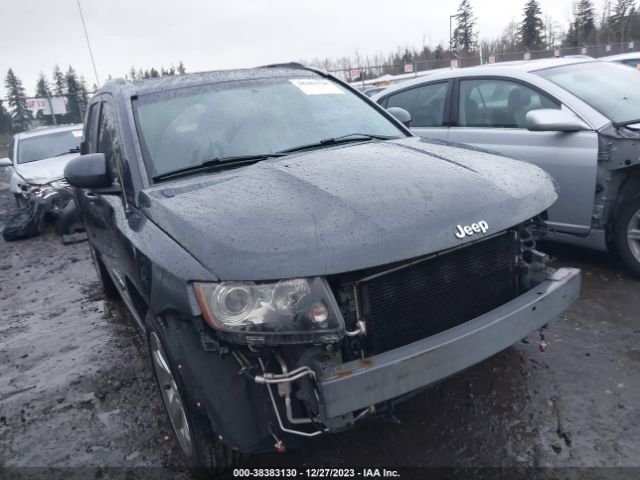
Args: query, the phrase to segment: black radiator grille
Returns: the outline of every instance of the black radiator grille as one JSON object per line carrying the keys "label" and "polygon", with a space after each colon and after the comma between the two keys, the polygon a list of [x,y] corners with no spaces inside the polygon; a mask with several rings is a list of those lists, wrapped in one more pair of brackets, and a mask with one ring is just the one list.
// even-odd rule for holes
{"label": "black radiator grille", "polygon": [[361,281],[358,285],[358,301],[361,315],[367,325],[367,355],[381,353],[452,328],[487,312],[513,299],[517,293],[515,232],[507,232],[497,236],[429,258],[419,262]]}

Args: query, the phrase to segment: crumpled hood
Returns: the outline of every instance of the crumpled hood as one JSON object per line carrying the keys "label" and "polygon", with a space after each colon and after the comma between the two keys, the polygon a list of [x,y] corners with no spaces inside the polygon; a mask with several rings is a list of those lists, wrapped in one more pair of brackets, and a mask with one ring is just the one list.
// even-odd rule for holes
{"label": "crumpled hood", "polygon": [[20,164],[16,165],[16,171],[24,180],[31,184],[42,185],[64,177],[64,168],[69,161],[77,156],[77,152],[64,155],[32,162]]}
{"label": "crumpled hood", "polygon": [[458,239],[456,227],[486,221],[490,235],[532,218],[552,205],[557,196],[553,182],[547,174],[534,165],[483,152],[412,137],[395,141],[363,143],[318,150],[260,162],[253,165],[154,187],[141,193],[140,204],[146,215],[172,237],[221,280],[260,280],[341,273],[418,257],[479,239],[482,233]]}

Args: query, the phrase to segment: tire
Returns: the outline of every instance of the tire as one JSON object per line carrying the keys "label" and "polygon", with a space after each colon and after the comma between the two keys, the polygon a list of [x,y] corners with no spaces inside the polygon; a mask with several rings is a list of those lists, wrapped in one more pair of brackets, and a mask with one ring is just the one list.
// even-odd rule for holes
{"label": "tire", "polygon": [[243,461],[244,455],[226,446],[216,437],[206,416],[198,411],[185,387],[178,367],[179,363],[175,354],[170,349],[166,340],[167,327],[160,325],[153,315],[147,314],[145,321],[149,354],[152,368],[174,437],[183,457],[196,475],[204,477],[209,477],[218,475],[226,469],[236,466]]}
{"label": "tire", "polygon": [[90,250],[93,262],[96,269],[101,286],[101,288],[105,296],[110,299],[115,299],[119,298],[119,292],[102,261],[98,256],[93,245],[89,244]]}
{"label": "tire", "polygon": [[69,200],[65,206],[62,209],[59,214],[55,224],[55,231],[59,236],[68,235],[85,231],[84,230],[84,226],[74,200]]}
{"label": "tire", "polygon": [[637,196],[626,203],[621,209],[615,220],[614,229],[614,240],[617,253],[623,262],[635,275],[640,276],[640,196]]}

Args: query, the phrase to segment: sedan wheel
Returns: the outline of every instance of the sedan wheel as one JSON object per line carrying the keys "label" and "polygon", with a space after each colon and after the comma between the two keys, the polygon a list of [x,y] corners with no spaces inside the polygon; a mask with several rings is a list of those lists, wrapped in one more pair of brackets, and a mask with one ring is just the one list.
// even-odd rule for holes
{"label": "sedan wheel", "polygon": [[187,457],[191,457],[193,452],[193,442],[190,428],[183,402],[174,376],[160,340],[155,332],[151,332],[150,337],[150,343],[152,362],[161,391],[164,404],[167,411],[173,428],[180,445],[183,451]]}
{"label": "sedan wheel", "polygon": [[640,263],[640,209],[638,209],[632,215],[627,227],[627,239],[630,251],[633,255],[638,263]]}

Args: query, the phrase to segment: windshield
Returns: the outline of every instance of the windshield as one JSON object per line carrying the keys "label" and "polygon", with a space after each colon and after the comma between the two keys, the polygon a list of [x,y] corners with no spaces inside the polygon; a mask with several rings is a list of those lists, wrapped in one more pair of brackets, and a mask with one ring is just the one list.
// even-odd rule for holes
{"label": "windshield", "polygon": [[401,137],[406,136],[395,125],[359,97],[335,82],[319,77],[300,78],[274,78],[208,85],[145,95],[134,101],[138,129],[152,177],[198,165],[210,159],[258,155],[267,155],[289,149],[355,133],[378,136]]}
{"label": "windshield", "polygon": [[640,119],[640,71],[634,70],[620,64],[600,62],[591,62],[546,69],[535,73],[563,88],[582,100],[614,122],[622,123]]}
{"label": "windshield", "polygon": [[54,157],[68,152],[73,149],[79,149],[82,138],[82,129],[75,130],[61,131],[30,137],[20,139],[18,143],[17,162],[19,164],[28,163]]}

